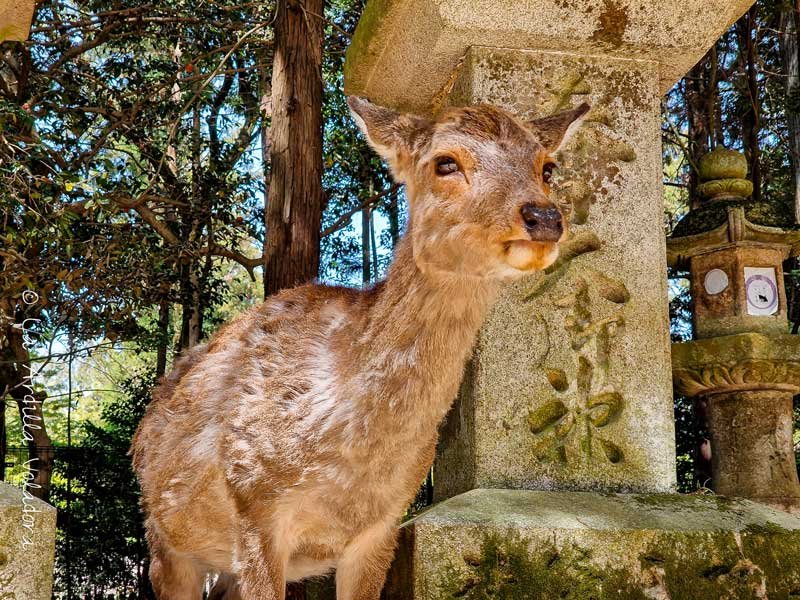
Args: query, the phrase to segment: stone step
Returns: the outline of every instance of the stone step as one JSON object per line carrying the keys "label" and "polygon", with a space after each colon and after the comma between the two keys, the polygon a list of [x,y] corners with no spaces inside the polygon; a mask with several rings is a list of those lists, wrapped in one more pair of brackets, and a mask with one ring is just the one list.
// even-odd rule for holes
{"label": "stone step", "polygon": [[800,598],[800,518],[755,502],[712,495],[632,494],[475,489],[438,504],[403,525],[400,546],[390,573],[385,594],[386,600],[426,600],[496,598],[535,599],[655,598],[669,600]]}

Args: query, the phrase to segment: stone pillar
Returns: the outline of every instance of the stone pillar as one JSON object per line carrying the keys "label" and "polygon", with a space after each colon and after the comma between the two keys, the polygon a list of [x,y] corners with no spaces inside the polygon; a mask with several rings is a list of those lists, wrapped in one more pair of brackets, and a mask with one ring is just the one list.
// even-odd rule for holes
{"label": "stone pillar", "polygon": [[593,105],[587,122],[563,152],[556,200],[571,204],[574,240],[594,240],[582,257],[506,290],[479,335],[463,392],[442,432],[434,479],[437,500],[475,488],[503,488],[641,491],[670,491],[675,484],[674,441],[661,180],[659,69],[657,63],[606,57],[583,57],[566,53],[479,48],[470,48],[456,74],[447,103],[465,105],[486,102],[498,104],[528,118],[541,117],[584,100]]}
{"label": "stone pillar", "polygon": [[689,397],[700,397],[705,401],[712,452],[712,486],[715,492],[728,496],[744,497],[800,514],[800,487],[793,449],[793,396],[800,392],[800,336],[745,333],[699,340],[675,345],[673,349],[674,378],[677,391]]}
{"label": "stone pillar", "polygon": [[32,18],[36,2],[33,0],[0,0],[0,43],[7,41],[25,41],[28,37]]}
{"label": "stone pillar", "polygon": [[435,497],[440,500],[475,488],[667,492],[675,486],[674,439],[663,216],[660,99],[753,0],[710,0],[673,3],[636,0],[541,0],[534,3],[520,0],[370,0],[355,33],[345,65],[345,90],[395,108],[426,114],[446,106],[490,102],[525,117],[540,117],[586,100],[593,106],[586,124],[564,151],[557,198],[572,206],[573,240],[563,248],[566,255],[584,255],[508,290],[496,306],[480,334],[460,397],[444,427],[435,467]]}
{"label": "stone pillar", "polygon": [[794,393],[776,390],[754,390],[715,394],[708,397],[707,419],[712,438],[713,488],[717,493],[728,496],[738,496],[776,505],[800,504],[800,482],[798,478],[793,447],[793,421],[792,406]]}
{"label": "stone pillar", "polygon": [[56,509],[44,502],[17,488],[0,482],[0,597],[4,600],[51,600],[52,592],[56,525]]}

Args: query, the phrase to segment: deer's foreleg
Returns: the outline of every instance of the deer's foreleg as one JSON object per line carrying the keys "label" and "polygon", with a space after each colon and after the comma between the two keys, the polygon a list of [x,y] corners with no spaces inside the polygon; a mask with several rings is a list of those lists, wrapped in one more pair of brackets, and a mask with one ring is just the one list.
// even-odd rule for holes
{"label": "deer's foreleg", "polygon": [[240,600],[285,600],[285,575],[288,559],[288,555],[285,549],[279,547],[274,538],[269,533],[261,530],[250,521],[245,519],[243,524],[240,542],[240,561],[238,579]]}
{"label": "deer's foreleg", "polygon": [[389,566],[393,558],[397,537],[397,528],[394,523],[388,524],[381,523],[365,531],[348,545],[337,567],[336,580],[337,600],[379,600]]}

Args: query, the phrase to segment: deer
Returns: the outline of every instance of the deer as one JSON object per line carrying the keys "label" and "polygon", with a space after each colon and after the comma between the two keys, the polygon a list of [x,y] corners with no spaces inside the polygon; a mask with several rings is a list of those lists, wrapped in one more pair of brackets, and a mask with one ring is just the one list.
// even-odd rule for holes
{"label": "deer", "polygon": [[132,442],[133,465],[141,486],[146,535],[151,557],[149,575],[158,600],[200,600],[207,578],[218,577],[209,597],[231,600],[285,600],[285,584],[335,572],[337,600],[378,600],[396,547],[400,520],[427,475],[434,458],[438,428],[454,401],[479,327],[503,285],[552,265],[566,236],[568,208],[550,198],[557,153],[590,110],[586,104],[533,120],[523,120],[494,105],[447,108],[433,118],[402,113],[351,95],[347,104],[371,147],[387,162],[395,182],[404,185],[409,209],[406,231],[397,245],[385,280],[362,290],[312,283],[279,292],[222,327],[207,343],[189,349],[157,386]]}

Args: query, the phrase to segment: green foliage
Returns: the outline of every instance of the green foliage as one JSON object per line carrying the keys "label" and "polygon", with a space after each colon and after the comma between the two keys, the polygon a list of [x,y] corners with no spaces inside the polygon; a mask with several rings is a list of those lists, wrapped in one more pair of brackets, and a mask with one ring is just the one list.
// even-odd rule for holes
{"label": "green foliage", "polygon": [[[323,215],[323,231],[334,225],[340,216],[352,210],[370,197],[390,188],[392,182],[387,168],[366,142],[350,115],[343,89],[344,48],[349,40],[342,32],[353,32],[362,9],[362,2],[350,0],[329,1],[326,11],[331,24],[326,29],[326,50],[323,71],[325,84],[323,114],[324,122],[323,143],[324,163],[323,184],[328,205]],[[341,230],[323,237],[321,247],[321,278],[343,283],[359,283],[363,257],[360,232],[349,219]],[[392,249],[400,233],[400,224],[404,219],[405,204],[397,194],[388,194],[374,203],[372,217],[384,225],[377,241],[379,256],[379,272],[383,272],[388,265]]]}
{"label": "green foliage", "polygon": [[[187,316],[198,312],[204,336],[261,298],[261,290],[246,275],[258,262],[264,243],[263,209],[269,175],[268,134],[271,119],[272,3],[171,1],[160,3],[46,0],[37,5],[30,44],[6,43],[0,59],[0,213],[3,222],[0,258],[0,314],[41,319],[37,328],[43,342],[33,360],[40,365],[75,347],[72,397],[66,387],[67,361],[54,358],[41,382],[49,397],[42,406],[52,442],[57,447],[52,499],[60,508],[56,591],[78,597],[127,596],[142,586],[144,551],[136,490],[126,451],[153,381],[135,370],[152,373],[157,353],[183,347]],[[326,5],[324,132],[326,211],[322,277],[354,284],[363,257],[359,232],[347,215],[367,199],[390,187],[388,172],[356,131],[342,92],[343,54],[364,3],[353,0],[333,0]],[[366,206],[378,227],[379,268],[385,268],[403,217],[396,193]],[[21,434],[14,405],[6,414],[8,441],[18,446]],[[36,290],[41,300],[30,307],[21,300],[24,290]],[[71,413],[73,449],[67,448],[67,412]],[[0,361],[12,359],[11,350],[0,343]],[[0,369],[0,390],[12,378]],[[168,320],[159,321],[164,306]]]}
{"label": "green foliage", "polygon": [[131,438],[150,398],[150,393],[154,380],[151,373],[140,372],[123,382],[121,396],[103,406],[100,423],[82,422],[82,445],[75,448],[59,448],[57,452],[52,501],[58,509],[59,527],[56,556],[56,589],[73,597],[99,598],[113,592],[115,598],[138,597],[138,590],[144,586],[147,553],[139,505],[139,492],[128,454]]}

